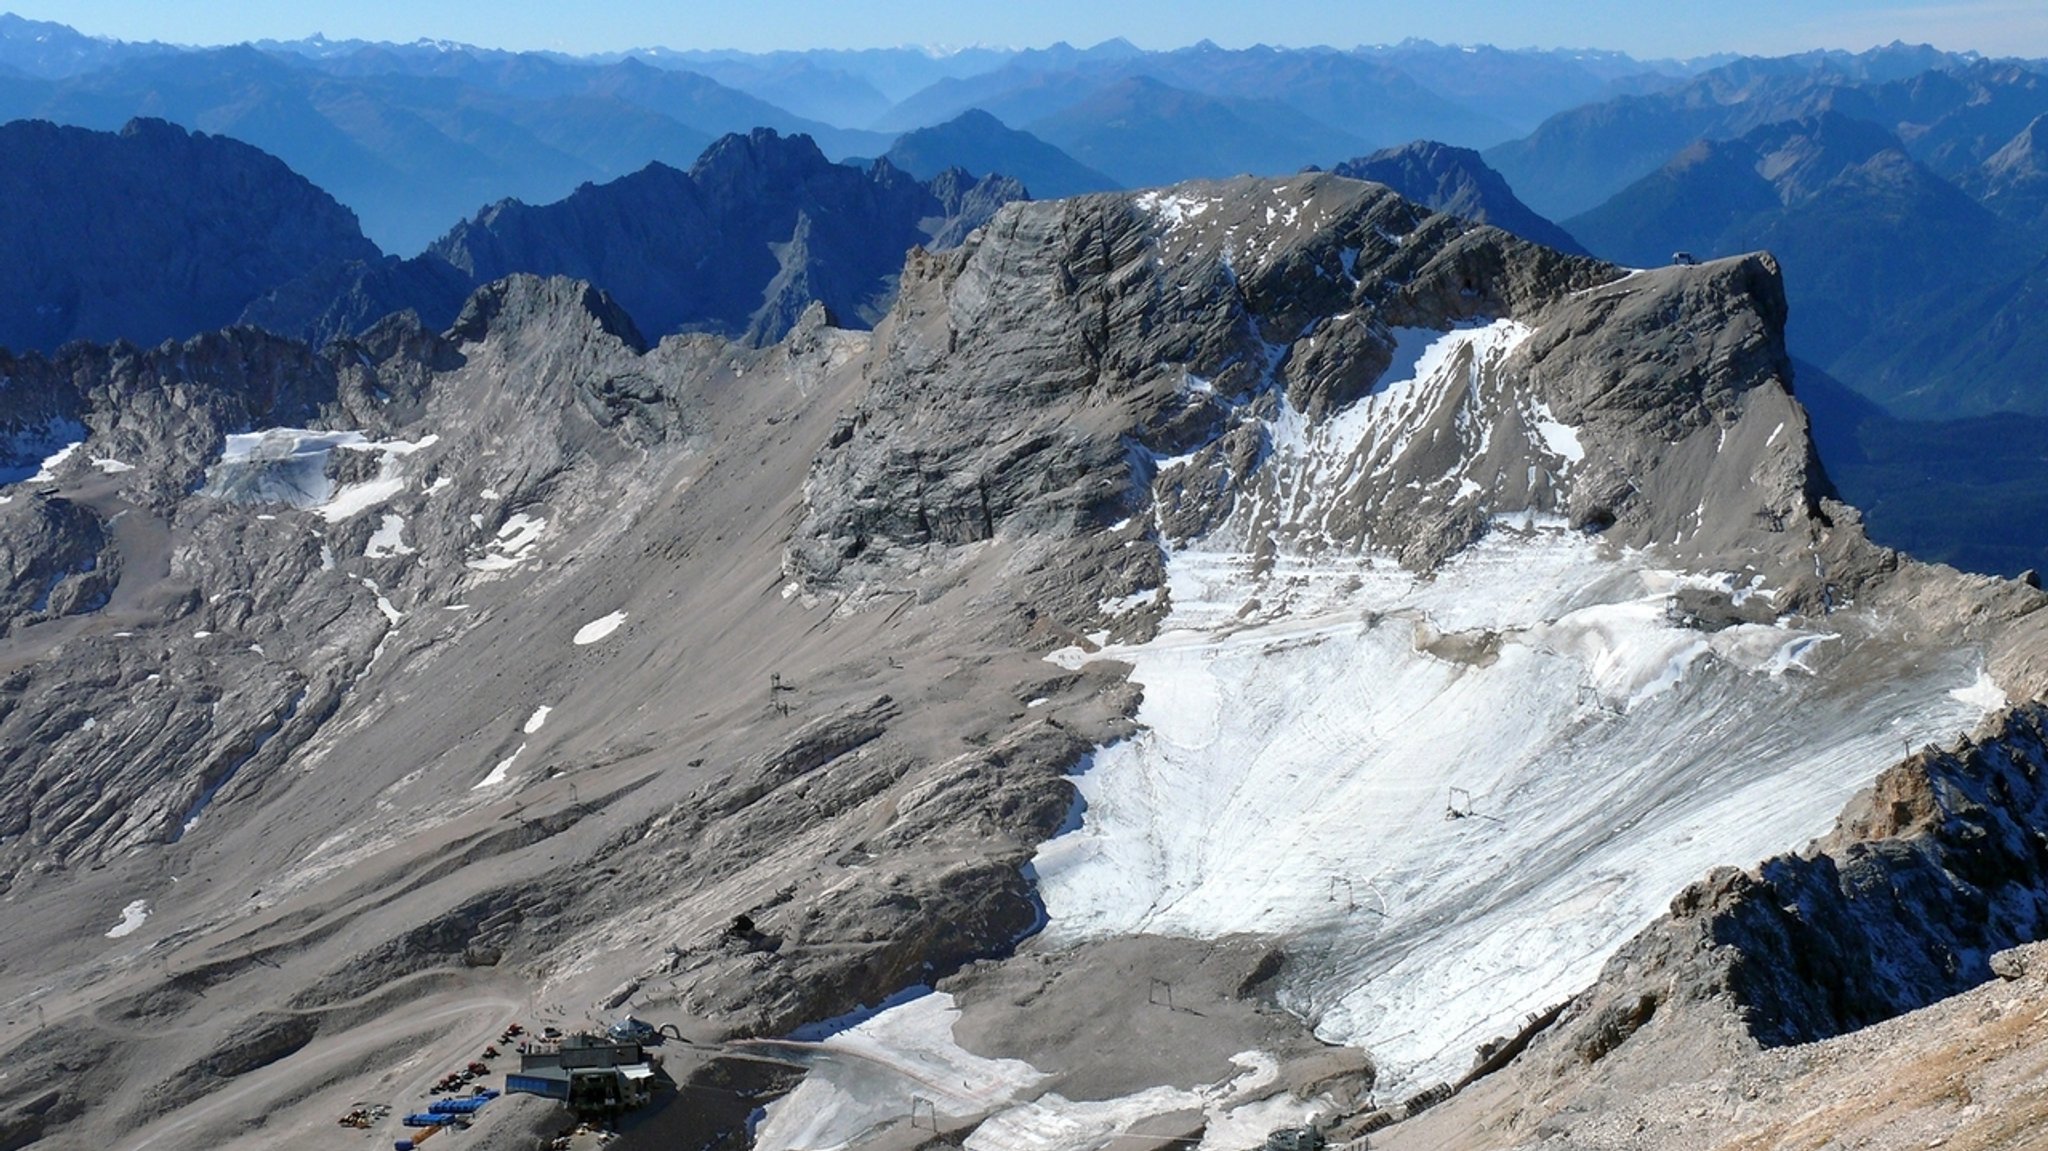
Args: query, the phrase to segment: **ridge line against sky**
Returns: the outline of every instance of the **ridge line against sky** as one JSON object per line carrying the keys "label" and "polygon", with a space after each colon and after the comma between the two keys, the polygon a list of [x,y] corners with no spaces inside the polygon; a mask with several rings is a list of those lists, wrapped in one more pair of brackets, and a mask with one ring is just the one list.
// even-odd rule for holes
{"label": "ridge line against sky", "polygon": [[253,0],[23,0],[9,9],[24,18],[65,24],[87,34],[123,40],[209,45],[311,37],[391,41],[450,40],[481,47],[586,54],[647,48],[764,50],[925,45],[1042,47],[1061,40],[1082,46],[1121,37],[1145,49],[1178,48],[1207,39],[1226,47],[1390,44],[1413,36],[1442,43],[1617,50],[1642,58],[1691,58],[1725,52],[1777,54],[1824,48],[1860,50],[1897,40],[1995,56],[2048,56],[2048,3],[2043,0],[1723,0],[1713,6],[1664,0],[1588,0],[1563,6],[1547,0],[1448,0],[1425,9],[1407,0],[1300,0],[1279,10],[1226,0],[1125,0],[1115,5],[1065,0],[1015,6],[918,0],[848,3],[825,0],[761,0],[674,5],[651,0],[618,0],[593,8],[506,4],[499,0],[314,0],[289,6]]}

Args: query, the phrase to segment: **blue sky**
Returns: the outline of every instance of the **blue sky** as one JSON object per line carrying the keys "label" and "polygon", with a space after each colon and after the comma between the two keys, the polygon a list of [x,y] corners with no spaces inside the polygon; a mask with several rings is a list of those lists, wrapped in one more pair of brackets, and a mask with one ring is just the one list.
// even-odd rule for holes
{"label": "blue sky", "polygon": [[881,0],[865,3],[790,0],[678,3],[671,0],[609,0],[596,4],[536,4],[489,0],[312,0],[286,5],[269,0],[15,0],[11,9],[24,17],[57,21],[98,35],[203,44],[310,35],[396,40],[447,38],[488,46],[586,52],[642,46],[750,49],[881,46],[898,44],[1043,46],[1059,39],[1083,45],[1121,35],[1146,48],[1178,47],[1207,37],[1230,48],[1259,42],[1289,45],[1381,43],[1416,36],[1446,42],[1523,46],[1615,48],[1641,56],[1680,56],[1722,51],[1773,53],[1824,47],[1859,49],[1897,39],[1996,55],[2048,56],[2048,0],[1525,0],[1295,0],[1274,4],[1195,0],[1047,0],[997,4],[939,0]]}

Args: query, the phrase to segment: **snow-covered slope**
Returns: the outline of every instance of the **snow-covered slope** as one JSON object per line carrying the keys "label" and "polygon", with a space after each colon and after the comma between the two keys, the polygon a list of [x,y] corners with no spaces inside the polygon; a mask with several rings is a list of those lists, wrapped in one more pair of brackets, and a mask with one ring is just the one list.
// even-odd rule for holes
{"label": "snow-covered slope", "polygon": [[[1559,523],[1501,529],[1425,578],[1383,560],[1283,560],[1261,577],[1243,551],[1180,551],[1169,561],[1173,610],[1157,640],[1058,657],[1123,659],[1145,691],[1141,735],[1101,750],[1075,782],[1087,805],[1081,829],[1047,843],[1035,862],[1054,940],[1146,931],[1212,938],[1250,931],[1294,940],[1284,1002],[1313,1020],[1324,1038],[1371,1049],[1389,1085],[1457,1078],[1478,1046],[1590,982],[1611,952],[1661,912],[1673,893],[1717,862],[1758,859],[1819,834],[1877,764],[1906,747],[1969,729],[2002,695],[1980,689],[1981,653],[1965,649],[1914,652],[1858,623],[1737,624],[1709,633],[1673,620],[1673,593],[1687,586],[1752,586],[1749,572],[1702,578],[1662,568],[1642,553],[1615,554]],[[1897,661],[1895,673],[1872,683],[1868,668]]]}
{"label": "snow-covered slope", "polygon": [[[1242,501],[1216,530],[1169,552],[1165,593],[1172,610],[1151,642],[1054,652],[1056,661],[1125,660],[1145,692],[1141,735],[1102,750],[1076,781],[1087,811],[1080,830],[1046,844],[1035,863],[1055,940],[1147,931],[1213,938],[1249,931],[1297,941],[1285,1000],[1330,1040],[1370,1048],[1390,1083],[1456,1078],[1479,1045],[1591,981],[1611,951],[1649,922],[1683,884],[1720,861],[1756,859],[1816,836],[1889,754],[1967,729],[2004,701],[1973,647],[1912,644],[1886,623],[1855,614],[1779,617],[1762,571],[1684,571],[1649,550],[1615,547],[1554,517],[1497,509],[1565,485],[1586,450],[1511,366],[1528,329],[1502,320],[1484,328],[1402,341],[1417,354],[1396,361],[1374,393],[1312,427],[1286,406],[1266,426],[1273,502]],[[1486,497],[1495,518],[1481,542],[1419,576],[1385,556],[1335,547],[1324,525],[1439,426],[1466,440],[1436,484],[1441,499]],[[1498,435],[1535,462],[1479,485]],[[1723,604],[1729,615],[1709,622],[1688,615],[1681,599]],[[1159,463],[1156,486],[1184,487],[1183,459]]]}
{"label": "snow-covered slope", "polygon": [[[1046,657],[1065,668],[1124,667],[1143,694],[1134,735],[1099,748],[1075,773],[1079,817],[1032,860],[1047,919],[1037,947],[1058,955],[1118,937],[1267,938],[1285,950],[1277,998],[1328,1041],[1367,1049],[1384,1099],[1462,1076],[1481,1047],[1578,991],[1689,882],[1719,863],[1753,861],[1811,840],[1882,766],[1913,747],[1969,730],[2004,703],[1982,634],[1931,621],[1879,578],[1887,568],[1825,497],[1781,355],[1782,302],[1768,258],[1607,276],[1587,287],[1521,283],[1487,258],[1431,253],[1412,220],[1370,219],[1362,244],[1330,186],[1241,182],[1136,196],[1150,245],[1123,268],[1114,307],[1144,296],[1147,272],[1168,292],[1222,278],[1256,310],[1255,338],[1235,354],[1165,363],[1175,402],[1209,413],[1191,442],[1132,441],[1137,513],[1111,530],[1160,548],[1160,577],[1101,600],[1091,632]],[[952,321],[992,310],[970,255]],[[1331,282],[1351,292],[1325,311],[1301,306]],[[775,1115],[787,1131],[789,1108],[838,1106],[793,1095]],[[888,1061],[889,1012],[870,1035]],[[827,1128],[850,1140],[860,1126],[843,1113]]]}

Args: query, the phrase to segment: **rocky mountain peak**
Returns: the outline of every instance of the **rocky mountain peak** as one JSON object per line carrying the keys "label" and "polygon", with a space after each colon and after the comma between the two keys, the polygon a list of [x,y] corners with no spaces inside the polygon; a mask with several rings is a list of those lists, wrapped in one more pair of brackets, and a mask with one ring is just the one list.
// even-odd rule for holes
{"label": "rocky mountain peak", "polygon": [[1989,157],[1983,165],[1980,177],[1987,201],[2021,186],[2032,188],[2048,177],[2048,113],[2035,118],[2010,141]]}
{"label": "rocky mountain peak", "polygon": [[784,135],[771,128],[756,128],[744,134],[729,133],[714,141],[691,167],[690,176],[697,185],[711,195],[734,194],[763,187],[801,183],[830,163],[810,136],[799,133]]}
{"label": "rocky mountain peak", "polygon": [[[559,276],[543,277],[527,274],[516,274],[487,284],[471,295],[446,335],[457,343],[485,342],[495,337],[519,336],[527,339],[558,340],[586,332],[602,333],[636,352],[645,352],[648,344],[631,319],[609,294],[587,283]],[[366,342],[375,342],[375,330]]]}
{"label": "rocky mountain peak", "polygon": [[[1103,460],[1122,458],[1121,436],[1234,477],[1228,488],[1179,491],[1161,528],[1167,539],[1215,533],[1295,484],[1276,466],[1254,467],[1274,419],[1302,419],[1310,430],[1376,393],[1422,333],[1497,324],[1515,333],[1498,366],[1503,391],[1483,400],[1461,388],[1403,412],[1415,435],[1379,434],[1358,488],[1297,494],[1327,503],[1323,546],[1382,549],[1429,568],[1481,536],[1493,507],[1535,507],[1635,543],[1685,537],[1703,551],[1742,547],[1760,532],[1803,529],[1826,489],[1803,436],[1781,436],[1782,425],[1804,426],[1787,390],[1783,288],[1767,255],[1631,275],[1421,209],[1384,188],[1323,174],[1285,181],[1198,183],[1154,193],[1005,208],[974,242],[905,270],[905,307],[876,335],[892,370],[866,402],[917,411],[916,435],[870,411],[849,443],[821,457],[800,566],[819,579],[868,570],[885,551],[985,539],[1010,519],[1076,531],[1129,514],[1128,500],[1149,482],[1143,470],[1093,488],[1029,488],[1035,469],[991,453],[981,428],[1047,421],[1070,429],[1031,450]],[[927,473],[952,478],[922,487],[915,513],[881,501],[912,441]],[[1573,428],[1571,443],[1550,444],[1533,430],[1542,422]]]}
{"label": "rocky mountain peak", "polygon": [[1516,198],[1504,177],[1486,164],[1477,151],[1426,140],[1419,140],[1340,163],[1331,170],[1337,175],[1383,183],[1413,201],[1480,223],[1491,224],[1529,240],[1566,253],[1585,254],[1583,248],[1563,229],[1538,215]]}
{"label": "rocky mountain peak", "polygon": [[0,287],[0,344],[18,350],[51,350],[70,339],[126,339],[149,345],[231,323],[253,299],[321,263],[378,258],[377,248],[361,235],[354,214],[268,154],[229,138],[192,132],[158,119],[136,119],[116,134],[23,120],[0,126],[0,148],[13,160],[0,175],[0,200],[10,207],[0,223],[0,256],[14,271]]}
{"label": "rocky mountain peak", "polygon": [[505,200],[456,225],[419,258],[371,265],[328,263],[277,289],[249,310],[248,320],[317,340],[352,333],[390,312],[412,308],[430,327],[449,323],[472,291],[499,278],[520,273],[573,277],[599,286],[633,317],[635,329],[655,336],[704,330],[767,344],[781,337],[811,300],[821,301],[846,324],[869,325],[886,309],[905,252],[914,246],[954,245],[1000,205],[1024,194],[1017,182],[992,175],[976,182],[949,177],[928,185],[879,159],[864,170],[829,162],[809,137],[761,129],[717,140],[687,173],[658,162],[605,185],[586,185],[562,201],[544,206]]}
{"label": "rocky mountain peak", "polygon": [[1831,111],[1759,128],[1744,138],[1743,145],[1754,152],[1757,173],[1776,187],[1783,202],[1798,203],[1816,195],[1844,171],[1869,164],[1878,156],[1892,154],[1892,159],[1911,162],[1896,135],[1867,120]]}

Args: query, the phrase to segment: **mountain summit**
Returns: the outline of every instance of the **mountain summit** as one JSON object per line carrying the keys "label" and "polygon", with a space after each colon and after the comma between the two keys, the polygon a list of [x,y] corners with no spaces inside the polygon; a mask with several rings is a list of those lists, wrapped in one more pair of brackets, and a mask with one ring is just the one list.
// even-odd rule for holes
{"label": "mountain summit", "polygon": [[72,339],[153,344],[229,324],[257,297],[325,262],[378,259],[378,250],[361,234],[353,214],[276,159],[239,141],[185,130],[159,120],[137,119],[115,134],[20,120],[0,127],[0,152],[9,157],[0,174],[0,259],[9,270],[0,283],[0,345],[19,351],[50,350]]}
{"label": "mountain summit", "polygon": [[871,325],[887,307],[904,254],[915,245],[954,245],[1002,204],[1025,194],[1016,182],[995,174],[975,181],[954,170],[923,183],[883,159],[861,169],[829,162],[809,138],[759,129],[717,140],[687,172],[658,163],[607,184],[583,186],[561,202],[537,206],[506,200],[462,221],[415,260],[321,267],[249,308],[245,320],[273,330],[322,339],[358,332],[389,312],[414,309],[430,327],[444,327],[473,288],[515,272],[580,277],[603,288],[652,336],[704,330],[768,344],[786,333],[806,307],[817,301],[847,324]]}

